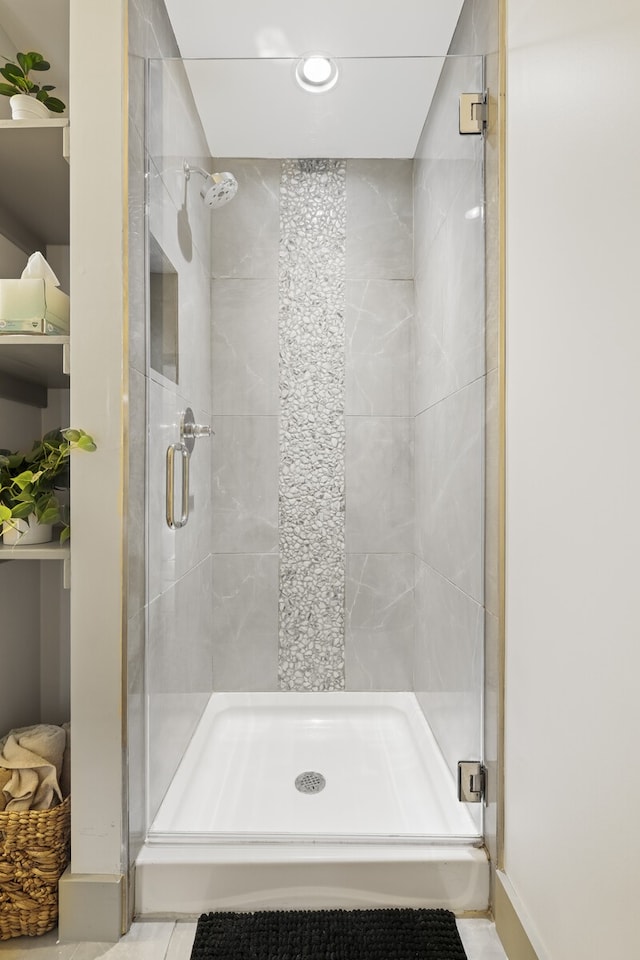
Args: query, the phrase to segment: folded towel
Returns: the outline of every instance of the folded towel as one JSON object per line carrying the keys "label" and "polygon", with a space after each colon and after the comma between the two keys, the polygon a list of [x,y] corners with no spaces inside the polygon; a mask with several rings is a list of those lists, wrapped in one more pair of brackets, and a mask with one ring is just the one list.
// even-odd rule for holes
{"label": "folded towel", "polygon": [[0,812],[4,810],[6,806],[6,798],[4,792],[4,787],[12,777],[12,773],[11,771],[0,768]]}
{"label": "folded towel", "polygon": [[12,730],[0,743],[0,768],[11,773],[10,779],[6,780],[2,788],[7,810],[45,810],[63,800],[58,780],[61,774],[66,738],[65,731],[60,727],[44,724]]}

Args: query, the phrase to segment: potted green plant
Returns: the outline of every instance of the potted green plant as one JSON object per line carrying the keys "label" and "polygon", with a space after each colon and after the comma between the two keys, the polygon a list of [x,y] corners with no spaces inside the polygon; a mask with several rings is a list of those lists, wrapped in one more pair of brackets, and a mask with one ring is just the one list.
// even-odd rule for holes
{"label": "potted green plant", "polygon": [[32,81],[29,75],[32,71],[41,72],[50,70],[50,63],[39,53],[31,51],[26,53],[18,52],[16,56],[16,62],[10,60],[6,57],[0,56],[5,62],[5,66],[0,68],[0,74],[7,82],[0,82],[0,94],[10,97],[10,101],[13,119],[41,119],[49,116],[49,111],[62,114],[66,105],[58,98],[51,96],[51,91],[56,88],[52,85],[40,85]]}
{"label": "potted green plant", "polygon": [[97,448],[93,438],[81,429],[50,430],[41,440],[35,441],[30,452],[23,453],[0,450],[0,521],[3,525],[3,538],[5,543],[44,543],[52,538],[52,525],[62,521],[60,543],[69,538],[69,527],[62,517],[60,500],[55,491],[68,486],[68,459],[73,448],[91,452]]}

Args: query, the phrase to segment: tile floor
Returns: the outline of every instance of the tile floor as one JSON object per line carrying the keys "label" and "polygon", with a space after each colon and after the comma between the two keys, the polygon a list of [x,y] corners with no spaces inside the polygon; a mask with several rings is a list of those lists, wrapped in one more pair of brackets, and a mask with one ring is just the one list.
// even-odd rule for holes
{"label": "tile floor", "polygon": [[[189,960],[196,927],[196,923],[184,922],[147,922],[134,923],[129,933],[116,944],[96,943],[56,944],[56,932],[37,938],[18,938],[0,943],[0,960],[101,960],[106,957],[110,960]],[[493,925],[488,919],[458,920],[460,934],[469,960],[507,960]]]}

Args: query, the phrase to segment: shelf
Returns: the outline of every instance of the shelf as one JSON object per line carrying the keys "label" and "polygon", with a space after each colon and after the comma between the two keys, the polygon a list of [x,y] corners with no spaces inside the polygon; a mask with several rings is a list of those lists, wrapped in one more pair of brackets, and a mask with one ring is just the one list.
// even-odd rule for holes
{"label": "shelf", "polygon": [[8,239],[23,240],[19,245],[69,244],[69,167],[64,155],[68,155],[69,121],[66,117],[34,121],[0,120],[0,154],[2,158],[2,176],[0,184],[0,213],[3,223],[3,233],[13,234]]}
{"label": "shelf", "polygon": [[38,561],[43,560],[48,561],[55,560],[64,562],[64,569],[63,576],[64,586],[67,590],[70,585],[70,547],[68,543],[61,545],[56,540],[48,543],[22,545],[18,544],[12,545],[0,544],[0,562],[7,561]]}
{"label": "shelf", "polygon": [[0,336],[0,371],[46,387],[67,387],[69,383],[68,376],[69,364],[68,360],[69,344],[69,336],[21,335],[5,334]]}
{"label": "shelf", "polygon": [[65,388],[69,386],[69,336],[21,335],[6,334],[0,336],[0,398],[11,400],[43,408],[47,406],[47,388]]}
{"label": "shelf", "polygon": [[0,560],[64,560],[69,558],[70,554],[70,548],[68,544],[60,545],[57,541],[52,541],[48,543],[22,545],[18,544],[12,545],[0,544]]}
{"label": "shelf", "polygon": [[36,120],[20,120],[6,119],[0,120],[0,130],[5,129],[21,130],[28,129],[40,129],[63,128],[70,126],[68,118],[59,118],[51,117],[51,118]]}

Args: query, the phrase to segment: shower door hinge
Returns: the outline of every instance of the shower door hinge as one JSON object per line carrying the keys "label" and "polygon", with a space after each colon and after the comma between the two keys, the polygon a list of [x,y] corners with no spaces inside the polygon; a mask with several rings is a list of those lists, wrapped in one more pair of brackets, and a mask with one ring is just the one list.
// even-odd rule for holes
{"label": "shower door hinge", "polygon": [[482,134],[486,127],[488,119],[488,100],[487,91],[475,93],[462,93],[459,97],[459,130],[460,134]]}
{"label": "shower door hinge", "polygon": [[486,787],[486,769],[480,762],[474,761],[460,761],[458,764],[458,798],[460,802],[474,803],[481,802],[484,798]]}

